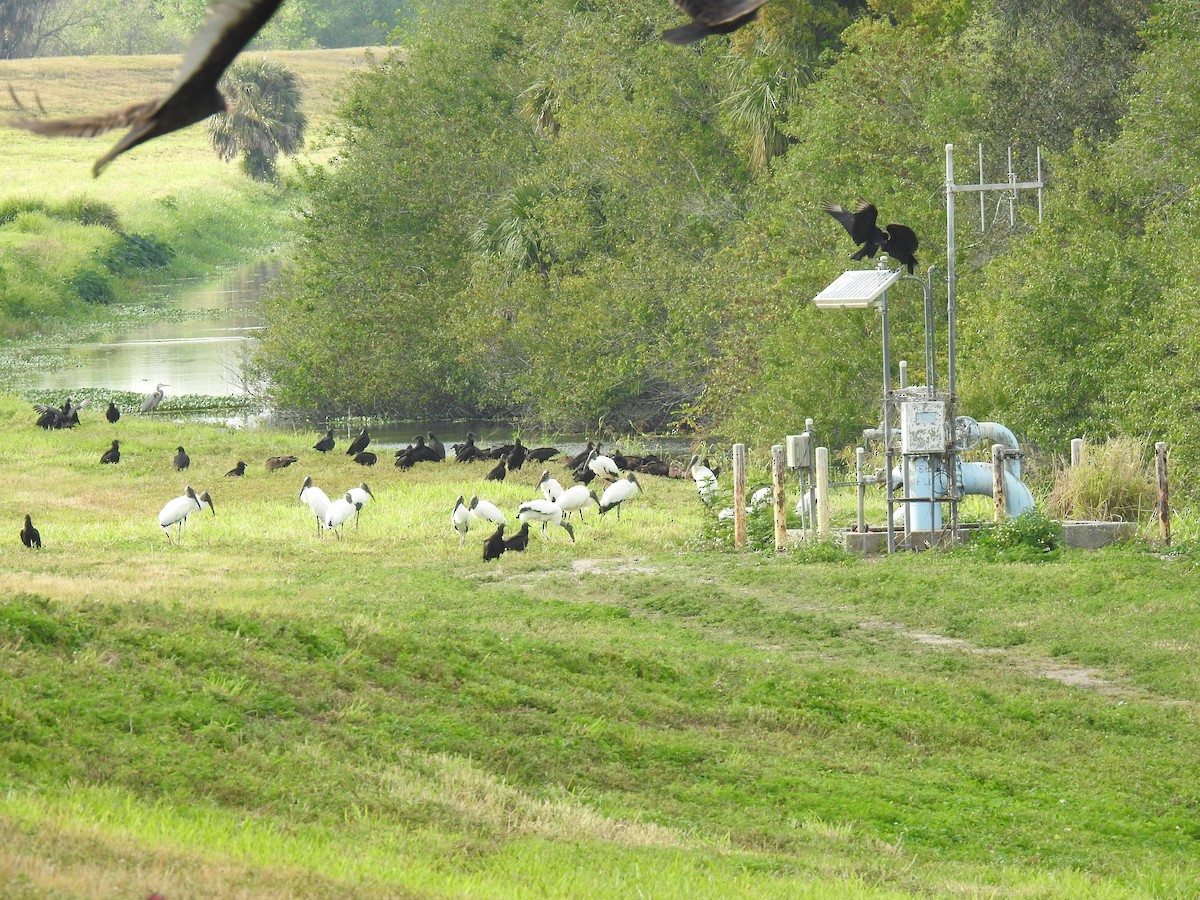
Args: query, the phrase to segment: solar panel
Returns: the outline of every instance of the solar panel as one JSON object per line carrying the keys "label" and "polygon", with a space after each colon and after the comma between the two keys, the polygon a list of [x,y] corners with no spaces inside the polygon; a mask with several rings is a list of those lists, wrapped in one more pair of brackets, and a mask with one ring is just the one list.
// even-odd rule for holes
{"label": "solar panel", "polygon": [[876,304],[876,299],[902,276],[902,270],[872,269],[847,271],[817,295],[813,301],[818,308],[839,309],[866,308]]}

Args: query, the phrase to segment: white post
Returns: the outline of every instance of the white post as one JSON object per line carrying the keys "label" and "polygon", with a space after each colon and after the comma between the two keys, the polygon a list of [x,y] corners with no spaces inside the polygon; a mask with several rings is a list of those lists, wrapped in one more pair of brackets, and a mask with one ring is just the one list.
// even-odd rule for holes
{"label": "white post", "polygon": [[829,453],[828,448],[818,447],[815,451],[816,485],[816,504],[817,532],[818,536],[827,536],[831,533],[830,516],[829,489]]}

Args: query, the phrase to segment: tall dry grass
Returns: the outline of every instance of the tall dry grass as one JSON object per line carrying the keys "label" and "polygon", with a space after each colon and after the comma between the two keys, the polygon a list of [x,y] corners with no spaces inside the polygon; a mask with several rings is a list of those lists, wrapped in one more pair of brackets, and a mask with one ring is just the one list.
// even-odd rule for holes
{"label": "tall dry grass", "polygon": [[1073,467],[1063,461],[1055,465],[1052,491],[1047,499],[1047,506],[1052,515],[1064,519],[1136,522],[1152,514],[1156,503],[1154,477],[1149,461],[1150,456],[1145,442],[1135,437],[1122,436],[1107,439],[1103,444],[1086,445],[1081,464]]}

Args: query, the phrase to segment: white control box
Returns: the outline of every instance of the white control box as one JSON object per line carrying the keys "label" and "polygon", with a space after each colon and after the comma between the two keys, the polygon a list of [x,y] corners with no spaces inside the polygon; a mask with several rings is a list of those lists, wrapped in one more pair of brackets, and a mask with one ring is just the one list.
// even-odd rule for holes
{"label": "white control box", "polygon": [[902,454],[940,454],[946,452],[947,440],[946,417],[946,405],[943,401],[934,400],[908,401],[901,404]]}

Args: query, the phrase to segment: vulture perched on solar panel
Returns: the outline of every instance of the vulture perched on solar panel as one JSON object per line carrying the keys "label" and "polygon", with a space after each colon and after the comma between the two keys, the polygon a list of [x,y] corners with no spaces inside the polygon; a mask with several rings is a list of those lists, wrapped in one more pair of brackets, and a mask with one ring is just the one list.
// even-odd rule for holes
{"label": "vulture perched on solar panel", "polygon": [[692,19],[692,23],[663,31],[662,37],[666,42],[677,45],[683,45],[695,42],[712,34],[730,33],[755,19],[760,8],[767,0],[671,0],[677,8]]}
{"label": "vulture perched on solar panel", "polygon": [[212,0],[206,19],[186,50],[179,70],[166,96],[97,114],[54,120],[27,118],[12,120],[9,124],[47,136],[93,137],[114,129],[128,127],[129,131],[110,151],[98,159],[92,173],[97,176],[118,155],[144,142],[186,127],[227,109],[227,102],[216,87],[227,67],[275,13],[283,0]]}

